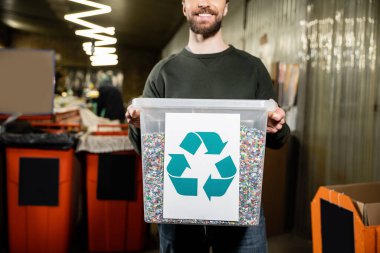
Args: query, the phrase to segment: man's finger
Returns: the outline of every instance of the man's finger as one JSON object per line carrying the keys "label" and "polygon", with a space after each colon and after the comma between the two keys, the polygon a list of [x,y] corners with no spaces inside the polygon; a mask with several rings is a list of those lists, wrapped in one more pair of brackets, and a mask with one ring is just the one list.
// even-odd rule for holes
{"label": "man's finger", "polygon": [[276,133],[278,130],[275,128],[271,127],[267,127],[267,132],[270,133]]}
{"label": "man's finger", "polygon": [[276,121],[280,121],[282,119],[281,115],[275,112],[274,112],[271,117],[271,119],[275,120]]}
{"label": "man's finger", "polygon": [[127,109],[127,116],[133,118],[137,117],[138,116],[138,112],[137,111],[139,110],[135,109],[131,104]]}
{"label": "man's finger", "polygon": [[270,127],[274,127],[277,123],[278,122],[274,122],[271,118],[269,121],[268,119],[267,126]]}

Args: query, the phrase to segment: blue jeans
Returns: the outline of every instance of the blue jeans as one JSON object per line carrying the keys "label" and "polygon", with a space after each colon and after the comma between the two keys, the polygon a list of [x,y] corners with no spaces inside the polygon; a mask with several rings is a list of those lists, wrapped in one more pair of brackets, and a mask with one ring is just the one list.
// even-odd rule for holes
{"label": "blue jeans", "polygon": [[261,209],[260,222],[258,226],[245,227],[223,226],[184,225],[170,224],[159,224],[158,226],[160,239],[160,253],[209,253],[209,248],[212,247],[212,253],[267,253],[267,245],[265,225],[265,219]]}

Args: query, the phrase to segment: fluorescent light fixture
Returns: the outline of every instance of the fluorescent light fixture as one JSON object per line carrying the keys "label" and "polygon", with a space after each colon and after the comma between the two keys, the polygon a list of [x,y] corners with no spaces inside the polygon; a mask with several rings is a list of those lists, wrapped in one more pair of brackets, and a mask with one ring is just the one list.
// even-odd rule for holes
{"label": "fluorescent light fixture", "polygon": [[74,23],[76,23],[83,26],[94,29],[100,29],[104,27],[102,27],[86,21],[83,20],[79,18],[81,18],[99,15],[109,13],[111,12],[111,7],[106,5],[101,4],[86,0],[70,0],[68,1],[74,2],[92,7],[97,8],[97,10],[88,11],[70,14],[65,15],[64,18],[65,19]]}
{"label": "fluorescent light fixture", "polygon": [[112,54],[116,53],[116,48],[112,47],[95,47],[93,51],[92,48],[84,48],[84,50],[86,53],[86,54],[91,56],[92,55],[96,56],[97,55],[108,54]]}
{"label": "fluorescent light fixture", "polygon": [[110,65],[114,65],[118,64],[118,56],[114,54],[103,54],[101,55],[95,55],[90,57],[92,67],[93,66],[99,66]]}
{"label": "fluorescent light fixture", "polygon": [[99,40],[95,42],[96,47],[97,46],[112,45],[116,44],[117,40],[116,38],[104,35],[95,34],[83,33],[82,33],[77,30],[75,33],[75,34],[80,36],[87,37],[89,38]]}
{"label": "fluorescent light fixture", "polygon": [[92,34],[103,33],[113,36],[115,33],[115,29],[114,27],[110,27],[104,28],[106,27],[103,27],[99,28],[94,28],[88,29],[78,30],[77,29],[75,33],[79,35],[79,33],[91,36]]}
{"label": "fluorescent light fixture", "polygon": [[106,5],[87,0],[67,0],[69,1],[88,6],[96,8],[95,10],[86,11],[77,13],[69,14],[65,15],[64,19],[82,26],[90,29],[83,29],[74,31],[76,35],[90,38],[93,42],[87,42],[83,43],[83,48],[87,55],[92,55],[90,58],[92,66],[96,66],[115,65],[118,63],[115,47],[101,47],[104,46],[109,46],[113,45],[117,43],[117,39],[111,36],[115,35],[115,27],[105,27],[83,20],[82,18],[109,13],[111,12],[111,7]]}

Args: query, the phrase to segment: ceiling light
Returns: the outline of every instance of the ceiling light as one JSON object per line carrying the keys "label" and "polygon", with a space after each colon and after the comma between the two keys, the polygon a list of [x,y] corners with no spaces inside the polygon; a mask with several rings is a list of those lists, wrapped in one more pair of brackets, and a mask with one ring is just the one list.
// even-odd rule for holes
{"label": "ceiling light", "polygon": [[84,52],[85,51],[87,55],[97,55],[108,54],[112,54],[116,53],[116,48],[112,47],[102,47],[104,48],[96,47],[93,52],[92,48],[84,48]]}
{"label": "ceiling light", "polygon": [[110,45],[116,44],[117,40],[116,38],[112,37],[89,32],[81,32],[80,30],[76,30],[78,31],[75,31],[75,34],[80,36],[87,37],[89,38],[99,40],[95,42],[95,46],[99,46]]}
{"label": "ceiling light", "polygon": [[111,47],[101,47],[104,46],[108,46],[116,44],[117,40],[116,38],[112,37],[115,33],[115,27],[104,27],[84,20],[81,18],[110,13],[112,8],[109,6],[86,0],[67,0],[73,2],[74,2],[96,8],[95,10],[87,11],[65,15],[64,19],[82,26],[89,28],[90,29],[83,29],[74,31],[76,35],[90,38],[93,42],[87,42],[83,43],[83,48],[87,55],[92,55],[90,58],[92,66],[116,65],[118,62],[118,57],[115,53],[117,48]]}
{"label": "ceiling light", "polygon": [[95,55],[90,57],[92,67],[93,66],[97,66],[112,65],[117,65],[118,63],[118,56],[114,54],[102,54],[100,55]]}

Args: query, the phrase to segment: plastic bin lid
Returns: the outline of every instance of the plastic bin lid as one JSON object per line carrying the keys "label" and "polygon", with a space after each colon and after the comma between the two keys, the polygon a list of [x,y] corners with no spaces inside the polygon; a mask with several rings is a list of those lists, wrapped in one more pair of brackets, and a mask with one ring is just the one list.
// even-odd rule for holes
{"label": "plastic bin lid", "polygon": [[274,111],[277,106],[276,102],[273,100],[243,100],[221,99],[188,99],[166,98],[137,98],[132,100],[132,106],[138,109],[151,108],[158,108],[156,109],[165,108],[201,108],[228,109],[251,110],[257,110]]}

